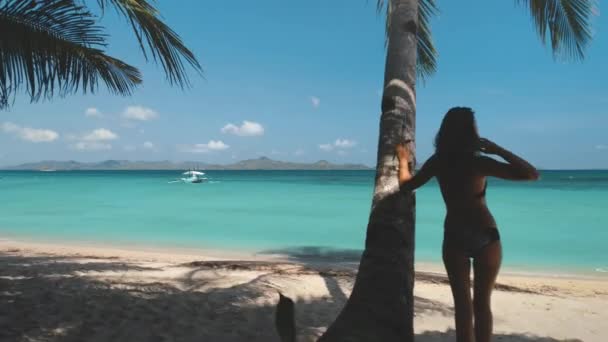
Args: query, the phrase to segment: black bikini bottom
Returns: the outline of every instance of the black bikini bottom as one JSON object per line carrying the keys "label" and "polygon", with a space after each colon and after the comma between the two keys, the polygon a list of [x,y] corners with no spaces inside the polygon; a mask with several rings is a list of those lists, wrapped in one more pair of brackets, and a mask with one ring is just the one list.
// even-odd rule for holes
{"label": "black bikini bottom", "polygon": [[496,241],[500,241],[500,236],[496,227],[475,227],[466,226],[462,227],[444,229],[444,248],[447,247],[459,249],[467,256],[473,258],[477,255],[487,246]]}

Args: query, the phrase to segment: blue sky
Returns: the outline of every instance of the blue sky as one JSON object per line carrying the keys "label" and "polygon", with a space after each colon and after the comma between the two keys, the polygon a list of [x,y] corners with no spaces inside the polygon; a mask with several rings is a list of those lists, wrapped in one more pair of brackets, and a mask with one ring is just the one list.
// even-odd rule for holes
{"label": "blue sky", "polygon": [[[45,159],[92,161],[109,159],[199,161],[225,163],[264,155],[274,159],[309,162],[324,159],[336,162],[356,162],[374,166],[384,62],[384,19],[375,13],[375,2],[370,0],[252,1],[162,1],[157,2],[167,23],[178,32],[199,58],[205,69],[205,79],[192,74],[193,87],[183,92],[168,85],[159,67],[145,63],[127,24],[109,13],[103,22],[111,28],[109,53],[141,68],[145,84],[131,97],[113,97],[103,90],[94,95],[76,95],[32,104],[21,94],[10,111],[0,112],[0,166]],[[525,8],[515,6],[513,1],[468,0],[464,1],[438,1],[442,13],[433,21],[433,34],[440,54],[438,73],[418,88],[417,138],[419,158],[424,159],[432,153],[432,140],[444,113],[452,106],[467,105],[476,111],[481,134],[524,156],[541,168],[608,168],[608,67],[605,62],[608,50],[608,39],[605,19],[600,15],[594,19],[594,39],[583,63],[554,61],[550,50],[540,43]],[[599,13],[606,8],[599,3]]]}

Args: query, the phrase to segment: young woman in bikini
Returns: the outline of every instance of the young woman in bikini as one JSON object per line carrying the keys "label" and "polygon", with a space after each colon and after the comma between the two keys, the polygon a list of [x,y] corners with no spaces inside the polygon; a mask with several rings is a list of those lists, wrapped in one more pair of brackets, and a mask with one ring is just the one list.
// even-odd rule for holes
{"label": "young woman in bikini", "polygon": [[[397,145],[396,151],[399,161],[399,183],[402,191],[411,191],[423,185],[433,177],[437,177],[447,210],[444,226],[443,259],[450,283],[454,299],[457,342],[490,342],[492,333],[491,295],[501,263],[502,255],[502,248],[496,222],[487,206],[486,199],[487,177],[491,176],[509,180],[537,180],[539,175],[536,169],[528,162],[489,140],[480,138],[478,133],[473,110],[465,107],[457,107],[449,110],[443,120],[435,141],[436,153],[426,161],[418,173],[412,175],[408,167],[409,153],[404,144]],[[474,270],[473,301],[471,297],[471,285],[470,274],[471,262]],[[497,155],[507,162],[500,162],[485,155]]]}

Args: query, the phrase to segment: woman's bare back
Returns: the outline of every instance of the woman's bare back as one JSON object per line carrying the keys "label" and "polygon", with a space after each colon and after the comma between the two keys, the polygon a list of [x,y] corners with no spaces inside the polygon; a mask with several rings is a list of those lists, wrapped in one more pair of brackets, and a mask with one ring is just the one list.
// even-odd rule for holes
{"label": "woman's bare back", "polygon": [[476,157],[469,165],[463,166],[456,168],[439,168],[436,173],[439,182],[442,195],[446,206],[447,214],[445,220],[445,227],[473,226],[480,227],[496,227],[496,223],[490,211],[487,206],[486,198],[487,178],[484,172],[481,164],[480,157]]}

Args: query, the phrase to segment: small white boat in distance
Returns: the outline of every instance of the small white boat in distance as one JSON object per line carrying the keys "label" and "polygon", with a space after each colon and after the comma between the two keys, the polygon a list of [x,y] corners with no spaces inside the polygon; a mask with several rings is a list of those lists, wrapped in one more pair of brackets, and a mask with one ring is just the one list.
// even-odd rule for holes
{"label": "small white boat in distance", "polygon": [[205,174],[205,173],[198,171],[190,170],[192,171],[187,171],[182,174],[187,177],[180,178],[183,182],[192,183],[201,183],[207,180],[207,178],[202,176],[206,175]]}

